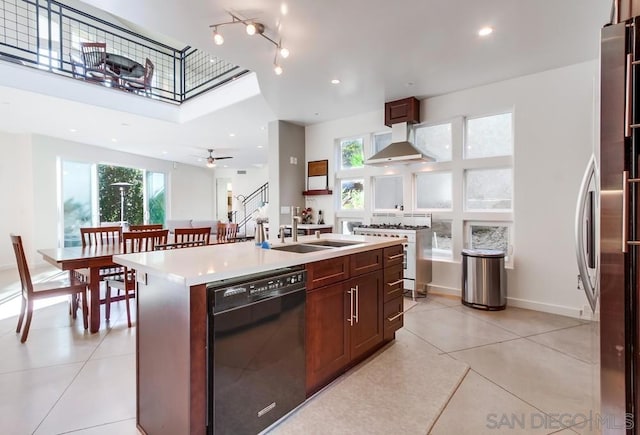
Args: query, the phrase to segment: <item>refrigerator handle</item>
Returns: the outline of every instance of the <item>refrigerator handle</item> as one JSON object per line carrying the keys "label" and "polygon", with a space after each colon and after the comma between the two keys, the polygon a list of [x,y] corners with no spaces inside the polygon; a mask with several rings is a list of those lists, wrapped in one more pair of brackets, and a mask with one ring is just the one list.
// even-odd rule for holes
{"label": "refrigerator handle", "polygon": [[[587,211],[586,206],[588,201],[591,184],[598,185],[597,180],[595,157],[592,154],[583,177],[580,189],[576,208],[575,225],[575,235],[576,255],[580,278],[591,309],[595,312],[597,300],[597,275],[594,283],[589,274],[589,262],[585,250],[585,214]],[[597,270],[598,259],[596,255],[595,262],[595,269]],[[591,225],[595,225],[594,219],[589,219]],[[597,250],[596,246],[591,246],[590,249]],[[591,229],[587,229],[588,233],[594,231]]]}

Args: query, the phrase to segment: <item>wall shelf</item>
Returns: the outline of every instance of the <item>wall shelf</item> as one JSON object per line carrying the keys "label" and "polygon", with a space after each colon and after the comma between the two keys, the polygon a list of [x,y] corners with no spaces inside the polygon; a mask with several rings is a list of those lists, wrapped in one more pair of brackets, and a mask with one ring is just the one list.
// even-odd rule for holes
{"label": "wall shelf", "polygon": [[306,196],[321,195],[332,195],[332,190],[326,189],[316,189],[314,190],[307,190],[302,192],[302,194]]}

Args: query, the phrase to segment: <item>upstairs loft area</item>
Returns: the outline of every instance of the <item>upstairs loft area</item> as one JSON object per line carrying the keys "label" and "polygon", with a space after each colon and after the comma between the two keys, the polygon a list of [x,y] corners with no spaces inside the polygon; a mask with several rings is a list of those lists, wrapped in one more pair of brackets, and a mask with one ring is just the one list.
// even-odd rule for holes
{"label": "upstairs loft area", "polygon": [[0,3],[0,60],[7,61],[111,88],[115,91],[126,91],[168,103],[179,104],[245,75],[248,71],[205,52],[189,46],[180,49],[137,33],[116,22],[114,17],[108,16],[109,20],[76,9],[53,0],[6,0]]}

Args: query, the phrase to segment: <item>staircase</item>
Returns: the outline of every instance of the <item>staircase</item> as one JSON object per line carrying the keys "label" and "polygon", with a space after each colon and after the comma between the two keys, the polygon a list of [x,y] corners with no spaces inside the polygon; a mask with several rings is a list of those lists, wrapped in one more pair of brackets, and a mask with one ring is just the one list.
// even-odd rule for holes
{"label": "staircase", "polygon": [[231,217],[231,221],[238,223],[238,233],[248,236],[250,235],[247,230],[251,228],[253,230],[253,225],[248,225],[249,223],[253,223],[253,215],[260,207],[269,202],[269,183],[267,182],[261,186],[247,196],[239,195],[236,197],[242,202],[242,210],[238,211],[233,211]]}

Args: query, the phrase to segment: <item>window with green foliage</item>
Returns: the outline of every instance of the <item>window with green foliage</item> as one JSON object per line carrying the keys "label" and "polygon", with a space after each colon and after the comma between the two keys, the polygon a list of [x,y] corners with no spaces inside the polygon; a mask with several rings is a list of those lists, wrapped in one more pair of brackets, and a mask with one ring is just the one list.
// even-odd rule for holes
{"label": "window with green foliage", "polygon": [[354,180],[341,180],[341,209],[351,210],[362,209],[364,208],[364,179],[356,179]]}
{"label": "window with green foliage", "polygon": [[[142,224],[144,220],[143,183],[143,171],[138,169],[107,165],[98,165],[97,169],[98,173],[99,222],[117,222],[121,221],[121,214],[124,220],[130,224]],[[128,183],[130,186],[123,187],[123,203],[121,199],[120,187],[115,183]]]}
{"label": "window with green foliage", "polygon": [[341,165],[341,169],[345,169],[360,168],[364,166],[364,159],[363,138],[357,138],[355,139],[351,139],[341,140],[340,145]]}

